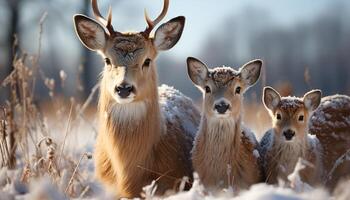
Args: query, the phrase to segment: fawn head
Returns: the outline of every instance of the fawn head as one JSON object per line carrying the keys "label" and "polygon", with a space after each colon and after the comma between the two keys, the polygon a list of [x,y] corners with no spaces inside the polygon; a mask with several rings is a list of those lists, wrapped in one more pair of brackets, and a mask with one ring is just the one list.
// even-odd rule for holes
{"label": "fawn head", "polygon": [[97,21],[86,16],[78,14],[74,16],[74,22],[76,33],[84,46],[93,51],[97,51],[105,60],[105,65],[102,76],[103,76],[104,86],[116,102],[120,104],[142,101],[148,98],[154,98],[149,96],[157,85],[157,76],[155,66],[155,60],[158,51],[167,50],[171,48],[177,43],[181,36],[184,28],[185,18],[181,16],[174,18],[160,26],[155,32],[154,37],[149,36],[152,30],[165,16],[169,5],[169,0],[164,0],[163,10],[155,20],[151,20],[145,11],[145,16],[148,26],[144,31],[123,33],[114,30],[111,22],[112,18],[111,7],[109,10],[107,19],[101,15],[97,4],[97,0],[92,0],[92,8]]}
{"label": "fawn head", "polygon": [[302,141],[307,136],[308,120],[311,113],[319,106],[321,99],[322,94],[320,90],[313,90],[305,94],[303,98],[291,97],[281,97],[277,91],[270,87],[265,87],[263,92],[263,96],[262,100],[272,119],[273,127],[275,133],[280,140],[286,142],[298,141]]}
{"label": "fawn head", "polygon": [[226,118],[227,117],[234,117],[234,119],[238,119],[241,111],[241,107],[243,96],[247,89],[255,84],[259,78],[262,64],[262,60],[254,60],[247,63],[241,67],[238,71],[228,67],[217,67],[213,69],[209,69],[203,62],[195,58],[189,57],[187,60],[188,74],[193,83],[203,92],[204,100],[203,104],[204,114],[210,117]]}

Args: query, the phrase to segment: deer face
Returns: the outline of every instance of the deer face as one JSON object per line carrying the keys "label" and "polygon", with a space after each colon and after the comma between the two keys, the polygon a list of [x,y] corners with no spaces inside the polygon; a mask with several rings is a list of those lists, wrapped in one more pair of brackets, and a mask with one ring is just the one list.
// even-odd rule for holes
{"label": "deer face", "polygon": [[177,43],[181,36],[184,26],[185,18],[180,16],[173,19],[161,25],[155,32],[154,37],[148,37],[153,28],[165,15],[168,8],[169,1],[165,0],[163,10],[156,20],[151,21],[146,14],[146,19],[148,26],[145,31],[134,33],[123,33],[115,31],[111,24],[111,11],[110,9],[107,21],[99,13],[96,0],[92,0],[92,5],[94,13],[99,22],[82,15],[74,15],[74,21],[75,29],[80,41],[89,49],[97,52],[105,59],[105,65],[102,76],[105,87],[110,94],[117,103],[122,104],[146,100],[149,94],[154,94],[150,91],[157,86],[156,82],[157,78],[155,66],[155,61],[158,51],[171,49]]}
{"label": "deer face", "polygon": [[243,95],[248,88],[255,84],[259,77],[262,64],[262,60],[254,60],[244,65],[237,71],[228,67],[219,67],[212,69],[208,69],[206,65],[197,59],[191,57],[187,59],[188,73],[191,80],[203,93],[204,99],[204,103],[203,110],[205,114],[210,117],[222,118],[233,117],[236,119],[240,116]]}
{"label": "deer face", "polygon": [[307,134],[307,125],[310,114],[319,106],[321,98],[321,90],[313,90],[305,94],[303,98],[291,97],[281,97],[277,91],[270,87],[264,87],[263,102],[265,106],[269,112],[272,118],[273,126],[275,133],[280,140],[280,141],[289,143],[290,142],[298,142],[303,141]]}

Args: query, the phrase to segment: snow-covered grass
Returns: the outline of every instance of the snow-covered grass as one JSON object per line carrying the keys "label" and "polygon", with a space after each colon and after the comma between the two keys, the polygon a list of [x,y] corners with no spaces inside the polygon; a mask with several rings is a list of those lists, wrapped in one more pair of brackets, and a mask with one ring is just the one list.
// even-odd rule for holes
{"label": "snow-covered grass", "polygon": [[[0,171],[0,199],[112,199],[111,195],[107,193],[94,177],[94,169],[92,153],[97,127],[95,105],[90,105],[97,87],[88,99],[81,104],[73,98],[69,100],[61,99],[55,95],[54,90],[49,84],[56,84],[46,78],[50,99],[47,103],[40,105],[34,103],[32,94],[19,89],[19,95],[13,95],[3,110],[5,114],[1,116],[1,161],[2,167]],[[307,184],[302,182],[299,176],[299,172],[306,163],[300,160],[295,168],[294,172],[289,176],[289,182],[274,186],[263,183],[253,185],[249,190],[239,191],[232,188],[226,189],[219,193],[211,193],[202,186],[199,179],[195,178],[192,188],[188,191],[181,190],[176,194],[165,197],[158,197],[154,196],[157,186],[156,182],[144,188],[144,196],[148,199],[187,199],[191,200],[204,199],[332,199],[331,195],[325,189],[313,188]],[[32,73],[29,73],[31,69],[23,60],[18,60],[15,70],[5,82],[14,88],[24,88],[31,84],[33,79]],[[343,199],[350,198],[350,193],[345,188],[350,185],[349,181],[337,189],[338,193],[332,195]],[[251,111],[257,114],[248,113],[249,121],[255,122],[261,119],[259,112],[264,112],[256,105],[250,106],[256,108]],[[348,159],[349,155],[345,154],[337,162]],[[15,165],[10,165],[10,157],[15,157]],[[12,135],[16,136],[13,145],[9,139]],[[255,156],[259,157],[259,152],[254,152]],[[177,109],[172,106],[167,109]],[[14,147],[16,151],[10,151]],[[13,78],[17,77],[16,82]]]}

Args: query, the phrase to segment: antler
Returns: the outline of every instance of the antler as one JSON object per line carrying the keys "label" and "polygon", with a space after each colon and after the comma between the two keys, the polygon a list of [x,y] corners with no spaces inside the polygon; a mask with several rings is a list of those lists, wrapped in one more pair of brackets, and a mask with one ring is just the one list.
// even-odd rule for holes
{"label": "antler", "polygon": [[112,19],[112,9],[110,5],[107,18],[107,20],[102,16],[100,12],[98,7],[97,0],[92,0],[92,6],[93,12],[95,16],[96,19],[100,22],[106,27],[110,34],[114,34],[115,32],[111,23]]}
{"label": "antler", "polygon": [[160,14],[156,19],[152,21],[149,17],[145,8],[145,18],[148,25],[144,32],[142,33],[147,37],[149,37],[149,35],[154,27],[164,18],[168,10],[169,4],[169,0],[164,0],[163,8],[161,13]]}

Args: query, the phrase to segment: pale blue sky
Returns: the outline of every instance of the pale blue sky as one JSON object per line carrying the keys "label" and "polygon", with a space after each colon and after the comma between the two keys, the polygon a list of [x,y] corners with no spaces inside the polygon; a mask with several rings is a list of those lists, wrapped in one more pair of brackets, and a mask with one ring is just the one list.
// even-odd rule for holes
{"label": "pale blue sky", "polygon": [[[241,15],[247,8],[252,7],[256,9],[260,9],[268,14],[273,21],[275,21],[277,26],[285,27],[301,21],[309,21],[319,14],[328,6],[337,2],[345,2],[341,0],[319,0],[315,1],[295,0],[291,1],[279,0],[269,0],[265,1],[261,0],[219,0],[215,1],[211,0],[171,0],[169,10],[166,20],[179,15],[183,15],[187,18],[185,30],[180,42],[172,52],[178,55],[190,55],[196,52],[201,45],[200,44],[206,39],[209,34],[213,34],[221,29],[223,25],[223,20],[231,16]],[[143,18],[143,12],[142,8],[137,8],[139,13],[133,13],[136,20],[134,24],[129,24],[119,21],[117,17],[114,18],[114,22],[116,27],[124,28],[124,30],[133,30],[131,29],[142,30],[145,25]],[[143,0],[141,4],[148,10],[151,16],[155,16],[160,10],[162,6],[162,0]],[[121,8],[122,7],[131,7],[135,5],[135,1],[123,1]]]}

